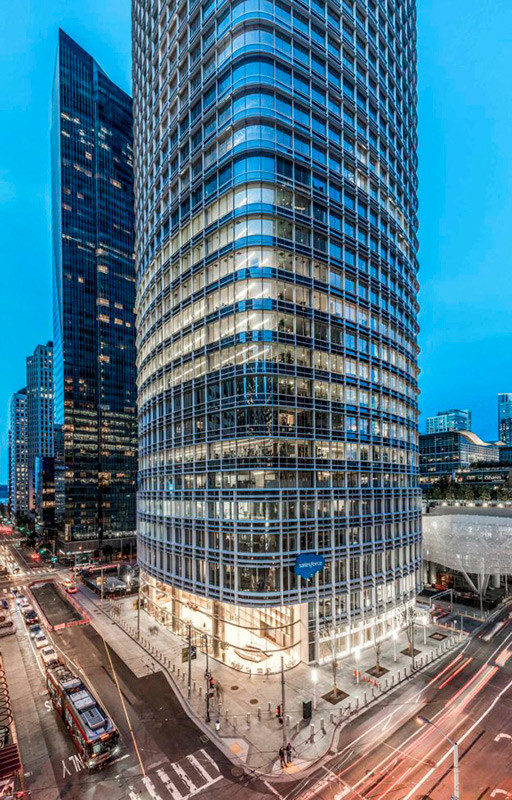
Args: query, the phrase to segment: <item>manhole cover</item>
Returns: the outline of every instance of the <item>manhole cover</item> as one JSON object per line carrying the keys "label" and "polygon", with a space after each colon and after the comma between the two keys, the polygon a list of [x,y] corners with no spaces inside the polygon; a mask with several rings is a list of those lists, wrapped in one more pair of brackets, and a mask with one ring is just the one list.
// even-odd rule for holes
{"label": "manhole cover", "polygon": [[243,769],[242,769],[239,767],[233,767],[231,770],[231,774],[235,777],[239,777],[243,775],[244,773]]}
{"label": "manhole cover", "polygon": [[239,689],[239,686],[237,685],[233,685],[235,686],[231,686],[231,690],[234,691],[235,691]]}
{"label": "manhole cover", "polygon": [[200,739],[202,743],[206,743],[210,741],[208,736],[204,734],[203,733],[200,737]]}
{"label": "manhole cover", "polygon": [[256,704],[258,703],[258,699],[254,698],[249,701],[251,705],[252,704]]}

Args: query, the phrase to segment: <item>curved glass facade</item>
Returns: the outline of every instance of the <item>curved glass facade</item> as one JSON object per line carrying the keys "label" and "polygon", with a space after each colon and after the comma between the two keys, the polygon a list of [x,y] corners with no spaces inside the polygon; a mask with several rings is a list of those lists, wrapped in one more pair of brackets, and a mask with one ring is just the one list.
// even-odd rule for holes
{"label": "curved glass facade", "polygon": [[[334,629],[342,653],[394,628],[398,608],[413,597],[420,585],[420,505],[417,484],[416,37],[414,0],[275,2],[260,0],[189,2],[133,0],[135,112],[139,432],[138,558],[147,577],[147,597],[152,609],[212,636],[213,650],[237,667],[273,650],[286,651],[287,662],[322,659],[322,639]],[[299,553],[322,553],[326,567],[307,581],[294,572]],[[244,644],[259,655],[249,659],[234,628],[249,631]]]}

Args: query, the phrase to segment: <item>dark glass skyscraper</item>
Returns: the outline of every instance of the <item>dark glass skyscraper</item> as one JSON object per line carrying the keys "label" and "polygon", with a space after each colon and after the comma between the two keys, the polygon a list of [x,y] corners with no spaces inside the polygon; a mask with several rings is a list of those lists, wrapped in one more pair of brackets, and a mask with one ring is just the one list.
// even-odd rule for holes
{"label": "dark glass skyscraper", "polygon": [[512,445],[512,393],[500,393],[498,396],[498,434],[501,441],[508,445]]}
{"label": "dark glass skyscraper", "polygon": [[135,331],[134,304],[135,289],[132,142],[132,99],[110,80],[90,55],[60,30],[53,99],[52,156],[54,263],[54,343],[57,521],[64,552],[92,550],[133,536],[135,527],[136,446]]}
{"label": "dark glass skyscraper", "polygon": [[9,460],[9,498],[10,512],[13,517],[22,517],[28,515],[29,505],[28,465],[27,448],[27,397],[26,388],[22,388],[12,395],[9,410],[9,427],[8,438]]}
{"label": "dark glass skyscraper", "polygon": [[[53,470],[54,443],[53,426],[53,344],[50,340],[46,345],[37,345],[32,355],[27,357],[27,442],[29,505],[30,511],[35,514],[39,523],[43,523],[43,495],[46,495],[47,511],[46,522],[52,525],[53,504],[48,499],[54,492],[53,481],[51,477]],[[44,486],[44,477],[50,477],[52,486]]]}
{"label": "dark glass skyscraper", "polygon": [[[133,0],[140,480],[138,534],[148,607],[180,632],[187,625],[211,638],[211,653],[237,668],[271,670],[303,660],[326,660],[392,634],[420,586],[420,508],[417,473],[416,13],[414,0],[291,0],[211,0],[179,6],[172,0]],[[316,563],[317,574],[301,577],[301,561]]]}

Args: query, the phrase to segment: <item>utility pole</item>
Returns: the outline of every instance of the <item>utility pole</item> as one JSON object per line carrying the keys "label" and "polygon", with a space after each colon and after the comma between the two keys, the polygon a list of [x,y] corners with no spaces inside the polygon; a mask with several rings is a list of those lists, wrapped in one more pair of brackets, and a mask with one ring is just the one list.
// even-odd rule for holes
{"label": "utility pole", "polygon": [[210,722],[210,683],[209,662],[208,645],[208,641],[207,634],[204,634],[205,648],[206,663],[205,678],[206,684],[205,688],[206,694],[206,723]]}
{"label": "utility pole", "polygon": [[191,698],[191,685],[192,681],[191,676],[191,626],[189,623],[188,628],[188,697]]}
{"label": "utility pole", "polygon": [[140,574],[139,577],[139,582],[137,600],[137,638],[139,642],[140,640],[140,611],[141,599]]}
{"label": "utility pole", "polygon": [[285,687],[284,664],[284,658],[285,657],[281,656],[281,705],[282,725],[283,743],[283,747],[286,747],[287,743],[286,716],[285,699]]}

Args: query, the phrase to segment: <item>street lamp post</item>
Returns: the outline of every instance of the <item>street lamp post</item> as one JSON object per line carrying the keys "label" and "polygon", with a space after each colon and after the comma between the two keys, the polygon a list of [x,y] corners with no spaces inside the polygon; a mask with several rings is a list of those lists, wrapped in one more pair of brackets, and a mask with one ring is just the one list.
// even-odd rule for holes
{"label": "street lamp post", "polygon": [[316,689],[318,678],[318,671],[315,665],[311,671],[311,678],[313,685],[313,710],[316,711],[317,707],[317,693]]}
{"label": "street lamp post", "polygon": [[452,747],[453,751],[453,759],[454,781],[452,800],[459,800],[459,766],[458,743],[445,734],[443,730],[435,723],[431,720],[421,715],[418,716],[418,720],[421,724],[430,725],[436,729],[442,737],[448,741]]}

